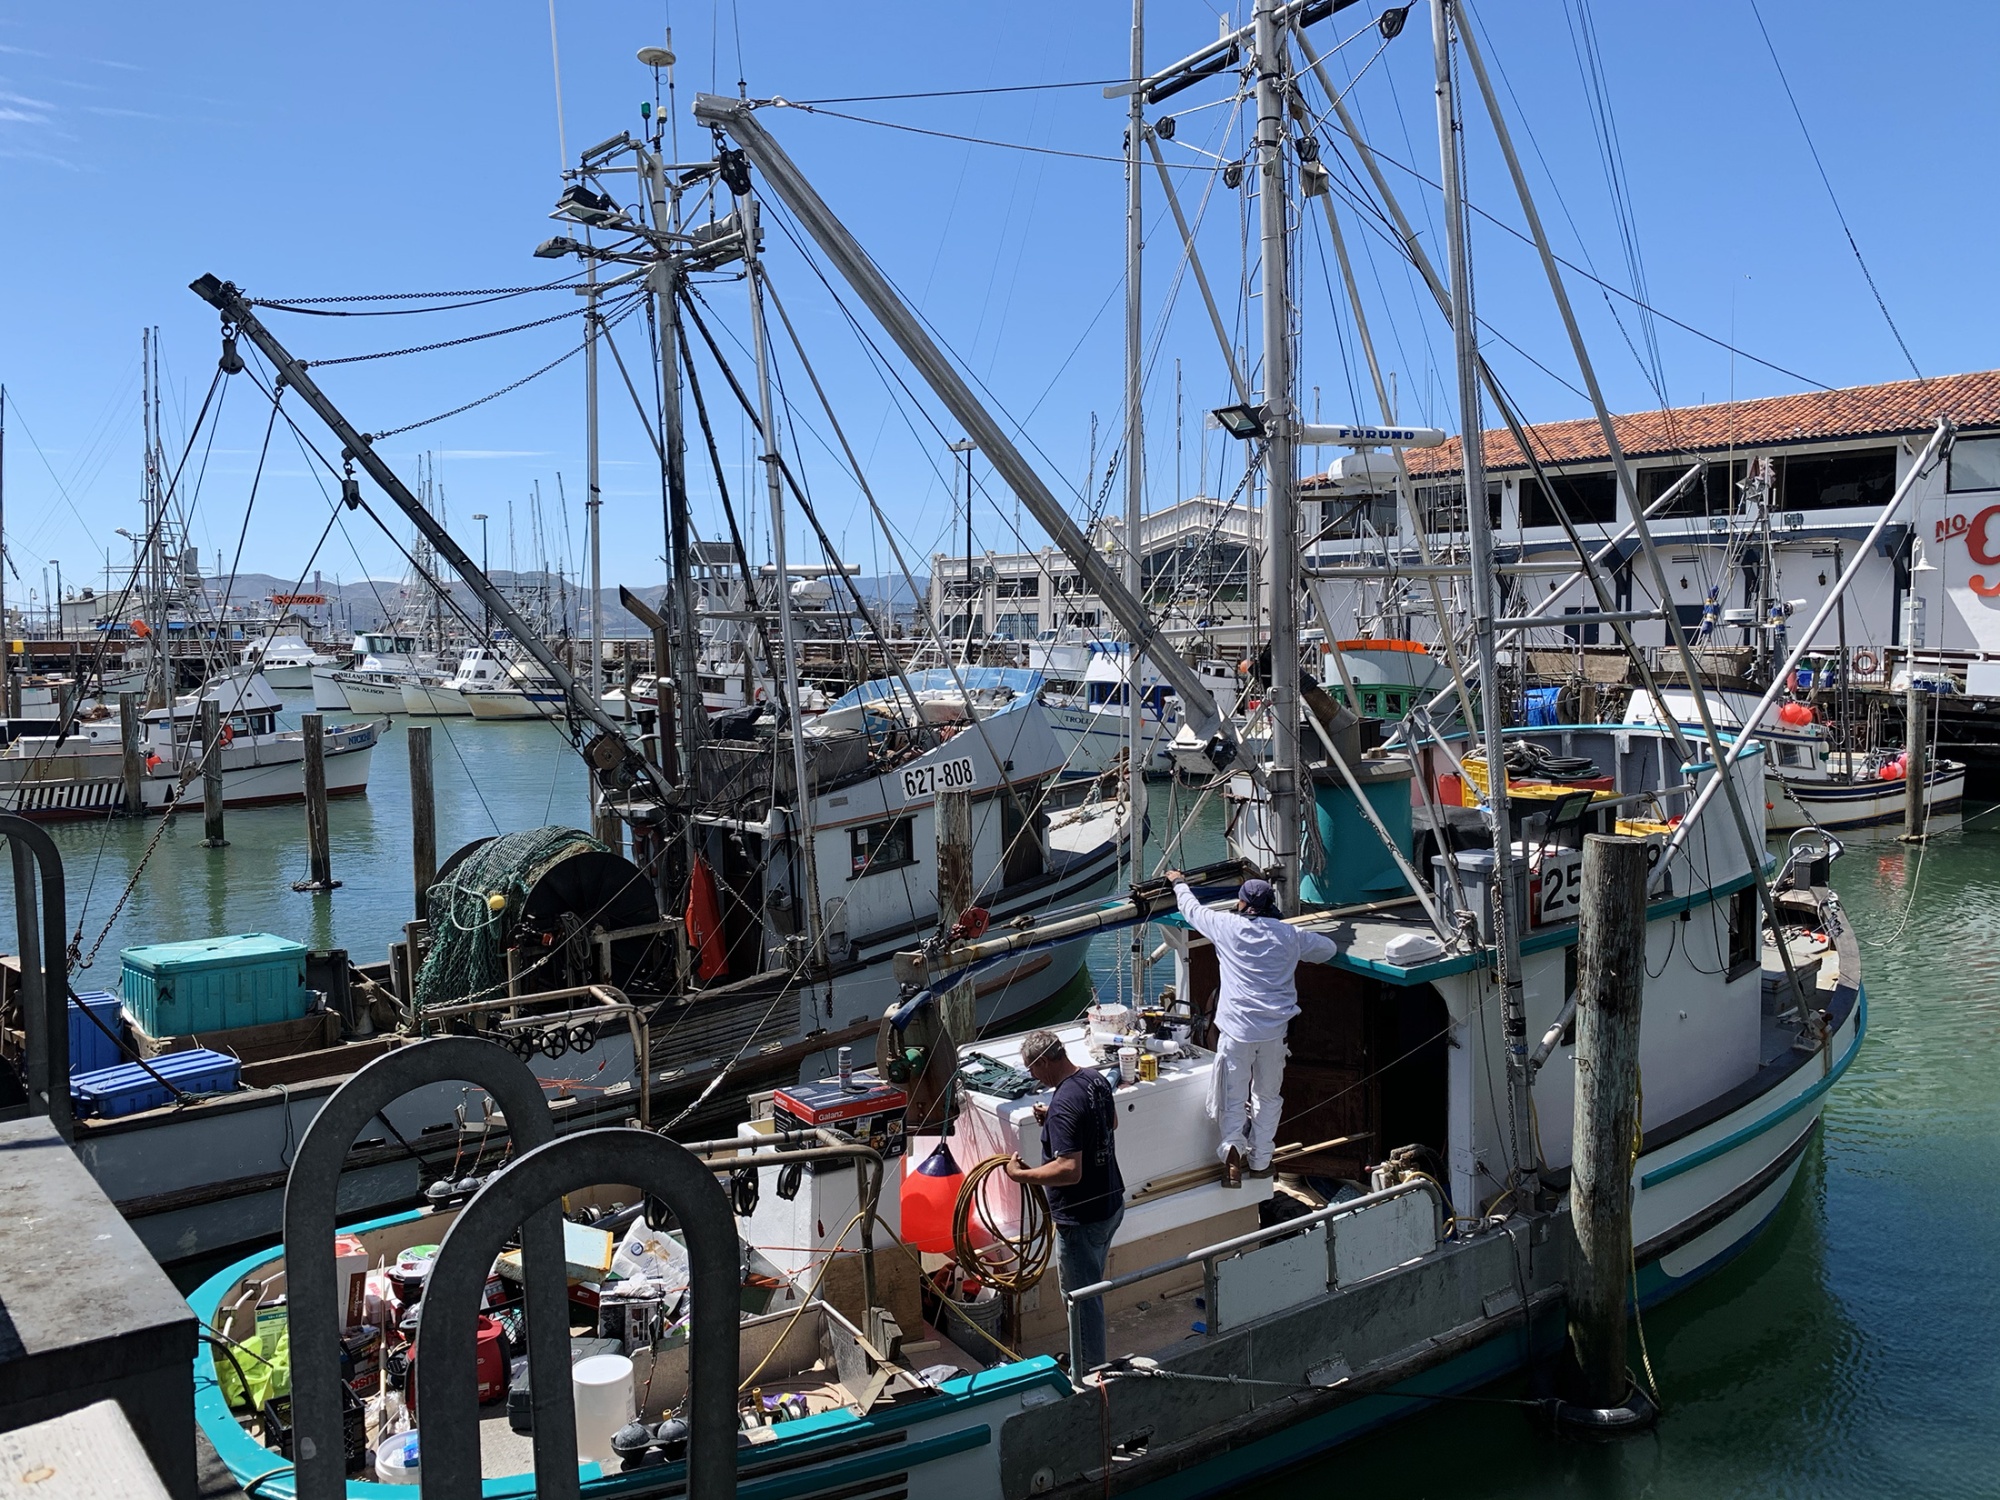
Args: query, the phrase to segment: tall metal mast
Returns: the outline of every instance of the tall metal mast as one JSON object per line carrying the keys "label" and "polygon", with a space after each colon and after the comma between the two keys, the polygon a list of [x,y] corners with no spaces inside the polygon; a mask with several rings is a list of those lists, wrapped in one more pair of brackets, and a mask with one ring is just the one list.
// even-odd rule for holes
{"label": "tall metal mast", "polygon": [[[1126,438],[1124,582],[1132,595],[1142,600],[1141,540],[1146,458],[1143,413],[1143,345],[1142,290],[1143,233],[1141,159],[1145,98],[1143,91],[1130,95],[1126,141],[1126,239],[1125,360]],[[1130,813],[1128,821],[1130,881],[1137,883],[1143,876],[1146,793],[1141,756],[1144,666],[1142,645],[1135,641],[1127,655],[1126,694],[1126,769]],[[1144,75],[1144,0],[1133,0],[1129,76],[1136,79]],[[1139,1003],[1145,977],[1143,926],[1134,926],[1129,944],[1134,1005]]]}
{"label": "tall metal mast", "polygon": [[588,627],[590,662],[585,684],[594,702],[602,697],[602,664],[601,549],[600,545],[601,499],[598,391],[598,346],[600,335],[599,295],[595,257],[586,257],[585,369],[587,438],[586,513],[589,606]]}
{"label": "tall metal mast", "polygon": [[0,385],[0,715],[5,713],[6,692],[5,688],[6,678],[12,671],[11,633],[6,629],[5,578],[7,563],[5,543],[5,423],[6,393],[4,385]]}
{"label": "tall metal mast", "polygon": [[1277,0],[1257,0],[1254,16],[1254,58],[1257,117],[1255,157],[1260,233],[1266,493],[1264,539],[1271,678],[1266,700],[1271,726],[1269,837],[1284,909],[1298,910],[1300,806],[1298,783],[1299,649],[1296,537],[1297,515],[1289,281],[1288,200],[1283,144],[1286,56]]}
{"label": "tall metal mast", "polygon": [[804,741],[798,652],[787,561],[783,489],[776,415],[772,400],[768,336],[764,314],[757,203],[754,193],[745,192],[736,198],[747,272],[762,442],[760,458],[765,467],[782,652],[788,684],[781,685],[790,716],[789,733],[794,784],[791,809],[792,833],[802,867],[799,871],[812,959],[823,953],[812,817],[812,800]]}
{"label": "tall metal mast", "polygon": [[[987,411],[855,239],[760,122],[746,100],[700,94],[693,108],[698,123],[728,132],[761,171],[771,190],[790,210],[972,440],[1000,477],[1069,559],[1135,645],[1143,648],[1159,635],[1157,624],[1083,534],[998,421]],[[1198,672],[1175,653],[1162,650],[1155,660],[1180,696],[1193,731],[1202,739],[1219,733],[1225,747],[1236,745],[1235,729],[1222,718],[1212,693]]]}
{"label": "tall metal mast", "polygon": [[1476,646],[1480,716],[1488,775],[1487,809],[1496,855],[1492,902],[1508,1083],[1512,1175],[1520,1173],[1533,1138],[1529,1114],[1530,1073],[1516,903],[1496,649],[1497,583],[1484,465],[1480,358],[1472,297],[1461,167],[1461,133],[1451,63],[1454,0],[1436,0],[1433,9],[1436,104],[1444,191],[1451,320],[1454,334],[1466,512],[1471,564],[1470,591]]}

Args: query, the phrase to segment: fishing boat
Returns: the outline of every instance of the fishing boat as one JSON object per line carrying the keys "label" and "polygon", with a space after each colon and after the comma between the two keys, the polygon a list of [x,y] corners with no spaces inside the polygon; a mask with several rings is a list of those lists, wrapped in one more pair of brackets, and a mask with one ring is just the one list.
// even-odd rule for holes
{"label": "fishing boat", "polygon": [[415,635],[390,631],[357,632],[350,651],[357,665],[350,667],[315,667],[312,672],[315,708],[342,709],[361,713],[394,715],[407,711],[402,692],[403,682],[429,663]]}
{"label": "fishing boat", "polygon": [[[1765,826],[1776,833],[1805,827],[1851,831],[1902,823],[1909,799],[1908,760],[1897,750],[1836,750],[1829,727],[1809,703],[1788,699],[1758,716],[1754,734],[1766,749]],[[1938,757],[1925,767],[1925,817],[1930,827],[1949,828],[1962,813],[1967,769],[1962,762]],[[1745,689],[1709,688],[1708,701],[1717,726],[1740,733],[1744,716],[1753,712],[1759,694]],[[1700,729],[1692,697],[1684,691],[1668,688],[1662,691],[1668,709],[1685,728]],[[1657,723],[1657,710],[1651,694],[1635,691],[1626,705],[1625,720],[1635,723]]]}
{"label": "fishing boat", "polygon": [[316,650],[298,632],[278,631],[252,641],[244,647],[240,657],[243,664],[257,668],[272,687],[284,690],[299,690],[311,688],[314,669],[331,669],[338,665],[336,658]]}
{"label": "fishing boat", "polygon": [[[304,733],[278,724],[283,701],[254,668],[237,666],[163,708],[141,712],[129,763],[125,753],[123,721],[114,708],[74,717],[67,736],[19,738],[0,755],[0,809],[40,820],[99,817],[111,812],[167,813],[186,803],[201,804],[203,770],[210,756],[221,764],[223,806],[252,808],[305,800]],[[327,727],[322,741],[328,797],[365,795],[374,747],[384,726],[374,720]],[[217,703],[223,738],[211,753],[202,743],[200,724],[204,702]]]}

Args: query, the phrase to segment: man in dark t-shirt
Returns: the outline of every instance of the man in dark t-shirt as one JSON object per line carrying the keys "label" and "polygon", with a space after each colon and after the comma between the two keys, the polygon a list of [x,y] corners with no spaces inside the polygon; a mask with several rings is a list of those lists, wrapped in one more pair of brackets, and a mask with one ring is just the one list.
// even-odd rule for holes
{"label": "man in dark t-shirt", "polygon": [[[1028,1167],[1017,1153],[1004,1169],[1011,1181],[1040,1184],[1048,1197],[1055,1231],[1060,1283],[1065,1292],[1103,1280],[1110,1246],[1124,1215],[1124,1187],[1115,1152],[1116,1104],[1113,1088],[1101,1072],[1075,1067],[1055,1033],[1038,1029],[1023,1039],[1022,1064],[1052,1094],[1047,1104],[1034,1107],[1042,1128],[1042,1166]],[[1101,1297],[1071,1305],[1072,1349],[1077,1365],[1073,1377],[1105,1361],[1106,1321]]]}

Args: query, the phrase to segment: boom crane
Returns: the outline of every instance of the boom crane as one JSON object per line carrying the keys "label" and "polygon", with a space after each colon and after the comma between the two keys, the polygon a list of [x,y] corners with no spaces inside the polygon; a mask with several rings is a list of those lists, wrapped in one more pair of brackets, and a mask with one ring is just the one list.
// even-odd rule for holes
{"label": "boom crane", "polygon": [[[357,430],[312,380],[305,365],[293,356],[258,319],[238,287],[207,273],[191,284],[191,290],[218,310],[224,320],[225,364],[241,365],[232,345],[237,333],[247,338],[270,360],[284,384],[291,386],[343,443],[343,459],[360,464],[481,602],[561,689],[573,717],[586,719],[603,731],[587,748],[586,758],[600,778],[650,784],[663,805],[675,789],[661,767],[624,737],[621,727],[606,714],[533,627],[516,610],[372,447],[367,434]],[[357,489],[347,503],[359,505]]]}

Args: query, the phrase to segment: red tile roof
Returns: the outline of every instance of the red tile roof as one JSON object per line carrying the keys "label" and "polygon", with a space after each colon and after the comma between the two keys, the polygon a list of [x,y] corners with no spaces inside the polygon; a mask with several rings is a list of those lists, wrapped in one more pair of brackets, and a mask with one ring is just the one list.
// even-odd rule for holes
{"label": "red tile roof", "polygon": [[[1639,459],[1808,442],[1896,436],[1929,431],[1939,416],[1948,416],[1961,427],[2000,426],[2000,370],[1908,381],[1614,416],[1614,429],[1629,458]],[[1602,463],[1610,459],[1597,421],[1593,418],[1530,426],[1530,440],[1544,464]],[[1458,473],[1462,463],[1459,440],[1453,437],[1437,449],[1408,449],[1410,472],[1424,478]],[[1500,428],[1485,433],[1486,464],[1490,473],[1528,467],[1510,432]]]}

